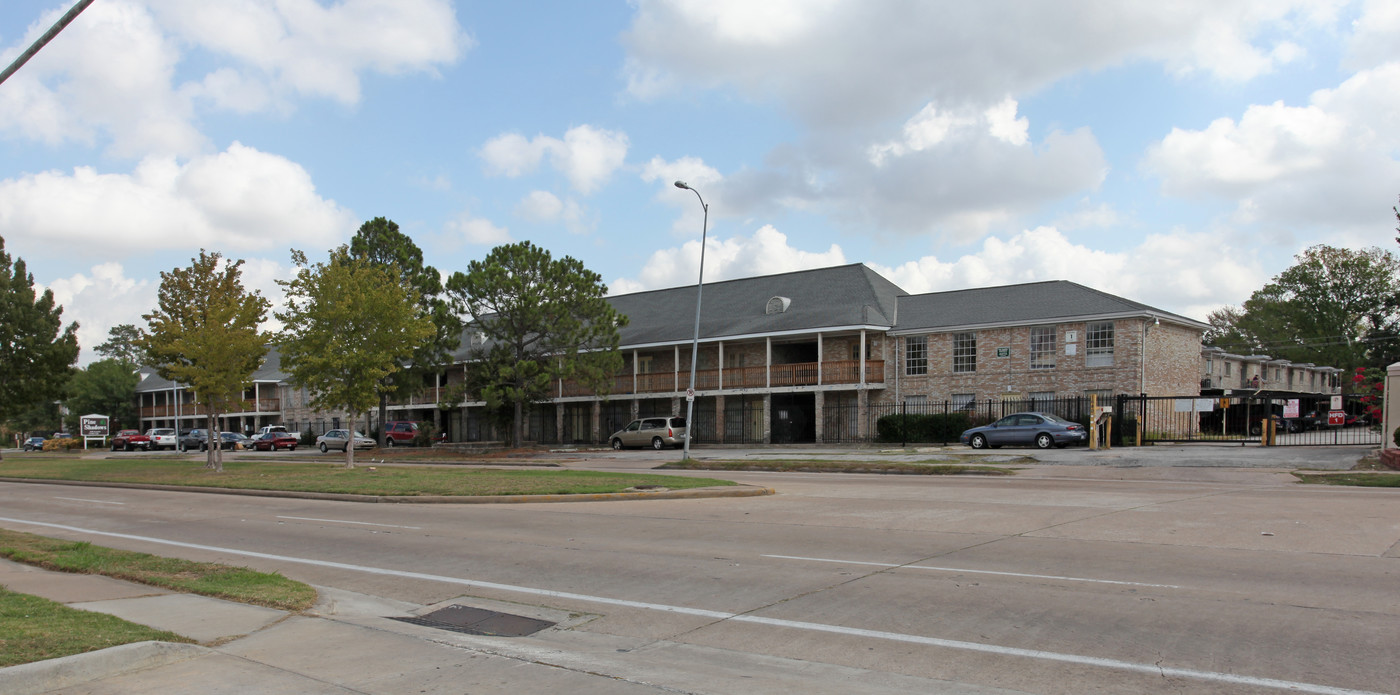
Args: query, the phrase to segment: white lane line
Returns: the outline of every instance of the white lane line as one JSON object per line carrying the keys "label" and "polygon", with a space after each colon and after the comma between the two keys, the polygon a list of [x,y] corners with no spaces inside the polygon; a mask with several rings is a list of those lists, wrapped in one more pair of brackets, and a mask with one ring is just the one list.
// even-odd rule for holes
{"label": "white lane line", "polygon": [[291,516],[279,516],[274,518],[282,519],[349,524],[363,525],[381,527],[421,530],[421,527],[411,526],[404,526],[355,521],[314,518],[299,517]]}
{"label": "white lane line", "polygon": [[55,497],[55,499],[84,502],[115,505],[124,505],[126,503],[109,501],[80,498],[62,497]]}
{"label": "white lane line", "polygon": [[1180,589],[1182,586],[1161,584],[1050,575],[1031,574],[960,568],[940,567],[832,559],[779,555],[761,555],[769,558],[873,566],[893,568],[901,568],[960,573],[996,575],[1026,578],[1046,579],[1158,588]]}
{"label": "white lane line", "polygon": [[886,640],[1007,656],[1013,656],[1104,668],[1150,675],[1189,678],[1215,683],[1236,684],[1326,695],[1386,695],[1381,693],[1299,682],[1141,663],[1079,655],[1018,648],[824,624],[612,598],[422,573],[279,555],[96,530],[38,521],[0,517],[0,522],[17,523],[96,535],[301,564],[446,583],[477,588],[509,591],[545,597],[589,602],[731,621]]}

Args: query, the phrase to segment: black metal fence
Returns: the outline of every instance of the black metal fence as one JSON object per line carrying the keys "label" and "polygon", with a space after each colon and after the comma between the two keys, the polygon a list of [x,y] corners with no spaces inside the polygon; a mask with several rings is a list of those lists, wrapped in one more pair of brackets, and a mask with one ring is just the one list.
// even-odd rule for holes
{"label": "black metal fence", "polygon": [[869,407],[863,417],[855,404],[825,405],[819,424],[818,441],[833,443],[955,444],[962,430],[987,424],[1012,413],[1030,411],[1050,413],[1087,426],[1096,408],[1111,407],[1111,422],[1104,436],[1114,446],[1160,443],[1184,443],[1261,444],[1266,422],[1272,423],[1276,435],[1271,443],[1278,446],[1379,445],[1381,441],[1376,405],[1357,395],[1341,396],[1340,407],[1334,409],[1331,395],[1253,394],[1246,396],[1186,396],[1172,397],[1119,395],[1094,399],[1088,397],[991,399],[967,402],[935,401]]}

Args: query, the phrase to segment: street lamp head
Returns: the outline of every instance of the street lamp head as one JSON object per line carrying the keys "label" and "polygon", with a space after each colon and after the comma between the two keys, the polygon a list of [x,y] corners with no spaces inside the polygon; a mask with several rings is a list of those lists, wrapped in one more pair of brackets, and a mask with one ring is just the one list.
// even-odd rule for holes
{"label": "street lamp head", "polygon": [[678,180],[674,182],[675,187],[682,189],[692,189],[689,185],[683,181]]}

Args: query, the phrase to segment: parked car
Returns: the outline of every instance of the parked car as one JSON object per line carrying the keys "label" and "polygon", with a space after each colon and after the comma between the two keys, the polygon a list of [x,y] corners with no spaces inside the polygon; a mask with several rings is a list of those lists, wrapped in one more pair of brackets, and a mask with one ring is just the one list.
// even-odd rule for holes
{"label": "parked car", "polygon": [[42,451],[45,442],[45,438],[40,436],[35,436],[27,439],[23,445],[23,451]]}
{"label": "parked car", "polygon": [[391,447],[400,445],[411,446],[416,444],[419,428],[418,423],[411,421],[391,421],[385,423],[385,445]]}
{"label": "parked car", "polygon": [[177,449],[181,451],[187,451],[193,449],[203,450],[207,449],[208,434],[208,430],[197,428],[186,431],[177,438]]}
{"label": "parked car", "polygon": [[1008,415],[988,425],[969,429],[960,434],[960,442],[976,449],[993,448],[1005,445],[1033,445],[1043,450],[1053,446],[1062,448],[1073,443],[1087,442],[1088,436],[1085,426],[1064,419],[1052,414],[1040,412],[1024,412]]}
{"label": "parked car", "polygon": [[163,448],[176,449],[178,445],[178,436],[175,429],[171,428],[152,428],[145,433],[149,437],[148,450],[158,450]]}
{"label": "parked car", "polygon": [[353,446],[358,449],[366,449],[373,448],[377,445],[376,441],[358,432],[353,432],[349,430],[340,429],[328,431],[324,434],[316,438],[316,445],[323,454],[330,449],[345,450],[353,436]]}
{"label": "parked car", "polygon": [[255,437],[251,441],[252,447],[259,451],[271,450],[276,451],[280,449],[295,450],[299,442],[298,438],[287,432],[271,431]]}
{"label": "parked car", "polygon": [[612,434],[609,439],[613,449],[621,449],[631,446],[636,447],[649,446],[657,450],[670,446],[679,448],[684,445],[687,434],[687,424],[684,417],[651,417],[635,420],[622,429]]}
{"label": "parked car", "polygon": [[248,449],[252,448],[251,440],[247,436],[237,432],[221,432],[219,434],[221,441],[221,449],[227,450],[244,449]]}

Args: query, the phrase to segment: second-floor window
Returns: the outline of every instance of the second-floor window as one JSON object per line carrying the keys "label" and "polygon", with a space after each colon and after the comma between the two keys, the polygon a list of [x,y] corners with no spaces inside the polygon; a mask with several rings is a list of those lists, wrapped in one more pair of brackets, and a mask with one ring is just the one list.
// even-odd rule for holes
{"label": "second-floor window", "polygon": [[1110,322],[1088,323],[1086,329],[1086,346],[1085,367],[1091,367],[1113,366],[1114,344],[1114,324]]}
{"label": "second-floor window", "polygon": [[976,332],[953,333],[952,346],[952,372],[957,373],[971,373],[976,371],[977,341]]}
{"label": "second-floor window", "polygon": [[1052,327],[1038,327],[1031,328],[1029,349],[1030,357],[1029,369],[1051,369],[1055,368],[1056,329]]}
{"label": "second-floor window", "polygon": [[923,375],[927,374],[927,357],[928,353],[927,336],[911,336],[906,338],[906,374],[912,376]]}

